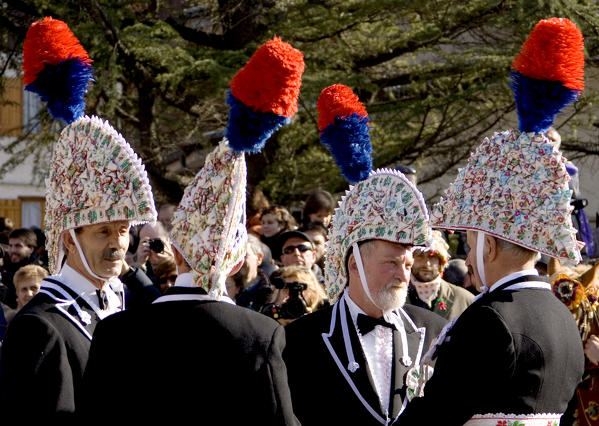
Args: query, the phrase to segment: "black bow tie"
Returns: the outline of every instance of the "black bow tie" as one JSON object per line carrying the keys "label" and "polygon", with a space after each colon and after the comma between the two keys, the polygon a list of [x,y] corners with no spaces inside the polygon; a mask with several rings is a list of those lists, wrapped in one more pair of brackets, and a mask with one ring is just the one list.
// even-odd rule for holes
{"label": "black bow tie", "polygon": [[108,308],[108,298],[106,292],[103,290],[97,289],[96,292],[98,298],[99,306],[101,310],[104,310]]}
{"label": "black bow tie", "polygon": [[357,325],[359,330],[362,335],[365,335],[369,333],[378,325],[386,327],[393,329],[397,329],[395,325],[386,321],[383,317],[379,318],[375,318],[362,314],[358,314],[357,321]]}

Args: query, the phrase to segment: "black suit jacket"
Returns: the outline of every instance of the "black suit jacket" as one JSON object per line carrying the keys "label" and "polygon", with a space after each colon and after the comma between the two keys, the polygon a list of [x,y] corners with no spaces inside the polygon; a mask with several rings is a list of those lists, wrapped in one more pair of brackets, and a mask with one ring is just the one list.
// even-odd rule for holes
{"label": "black suit jacket", "polygon": [[441,424],[446,425],[461,425],[476,414],[499,413],[510,414],[563,413],[582,377],[584,366],[584,356],[580,336],[571,313],[550,291],[541,289],[522,289],[513,291],[494,291],[475,302],[462,314],[448,334],[450,339],[439,348],[434,374],[425,387],[423,397],[414,399],[399,419],[399,425]]}
{"label": "black suit jacket", "polygon": [[[338,302],[332,306],[304,316],[286,326],[287,344],[284,355],[288,370],[289,382],[295,412],[302,425],[381,425],[389,421],[383,413],[356,330],[351,320],[349,310],[345,307],[345,318],[355,359],[359,366],[355,372],[351,372],[342,330],[342,304]],[[414,362],[421,358],[447,321],[440,316],[418,307],[405,305],[404,309],[417,327],[413,327],[404,319],[410,356]],[[394,418],[403,410],[406,391],[405,376],[409,368],[398,362],[401,355],[401,340],[398,332],[394,331],[393,365],[389,417]]]}
{"label": "black suit jacket", "polygon": [[[2,347],[0,397],[0,425],[45,423],[74,424],[76,408],[78,402],[83,374],[87,361],[91,338],[98,319],[91,307],[68,287],[54,283],[50,284],[62,288],[62,293],[44,287],[49,283],[43,282],[41,291],[24,307],[20,310],[10,323]],[[78,315],[73,299],[83,313]]]}
{"label": "black suit jacket", "polygon": [[[108,418],[111,424],[169,424],[206,423],[207,419],[218,425],[240,424],[289,425],[296,423],[291,404],[285,366],[282,357],[285,340],[284,329],[272,319],[247,309],[223,302],[209,300],[201,288],[172,287],[151,305],[115,314],[101,321],[95,331],[84,381],[84,400],[82,416],[93,424],[105,424]],[[165,296],[180,300],[165,301]]]}

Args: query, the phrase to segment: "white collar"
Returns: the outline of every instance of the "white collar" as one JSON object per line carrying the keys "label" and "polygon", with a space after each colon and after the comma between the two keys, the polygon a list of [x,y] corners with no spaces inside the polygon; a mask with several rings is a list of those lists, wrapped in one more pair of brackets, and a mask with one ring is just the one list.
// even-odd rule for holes
{"label": "white collar", "polygon": [[174,285],[174,286],[183,287],[193,287],[194,281],[193,282],[193,277],[191,272],[184,272],[186,273],[179,274],[176,279]]}
{"label": "white collar", "polygon": [[98,288],[84,276],[66,263],[65,262],[58,275],[54,277],[63,284],[67,286],[88,303],[98,315],[101,319],[110,314],[122,309],[121,302],[115,291],[122,291],[124,285],[116,276],[104,282],[102,288],[106,293],[109,303],[109,309],[103,311],[100,309],[96,292]]}
{"label": "white collar", "polygon": [[533,275],[538,276],[538,271],[535,269],[530,269],[528,270],[524,270],[515,272],[510,274],[503,277],[497,281],[489,288],[489,292],[494,291],[498,287],[507,282],[511,280],[525,276]]}

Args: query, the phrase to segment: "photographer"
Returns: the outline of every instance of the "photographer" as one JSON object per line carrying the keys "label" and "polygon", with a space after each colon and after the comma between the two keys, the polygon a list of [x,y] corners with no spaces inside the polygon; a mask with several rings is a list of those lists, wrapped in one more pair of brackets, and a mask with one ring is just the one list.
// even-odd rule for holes
{"label": "photographer", "polygon": [[154,272],[154,268],[163,260],[169,258],[174,261],[174,256],[171,248],[167,231],[163,224],[159,220],[153,224],[148,223],[142,226],[139,232],[139,241],[135,255],[135,265],[140,267],[152,280],[157,288],[160,286]]}
{"label": "photographer", "polygon": [[329,305],[328,299],[323,288],[318,282],[314,274],[309,268],[300,266],[287,266],[279,269],[271,274],[270,279],[273,288],[273,292],[270,298],[270,303],[265,304],[261,311],[264,314],[274,318],[281,324],[285,325],[299,317],[322,308]]}

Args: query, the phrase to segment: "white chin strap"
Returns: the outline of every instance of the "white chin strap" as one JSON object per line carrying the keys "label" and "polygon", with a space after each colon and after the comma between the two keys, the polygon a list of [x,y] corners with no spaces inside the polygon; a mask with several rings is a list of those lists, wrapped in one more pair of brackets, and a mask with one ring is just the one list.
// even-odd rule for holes
{"label": "white chin strap", "polygon": [[105,278],[104,278],[97,275],[93,272],[89,266],[84,253],[83,252],[81,247],[76,236],[74,229],[69,229],[69,232],[76,246],[81,260],[88,273],[94,278],[99,280],[106,281],[109,279]]}
{"label": "white chin strap", "polygon": [[360,252],[357,242],[352,244],[353,252],[354,256],[358,270],[363,290],[373,305],[382,311],[385,312],[374,300],[371,295],[367,282],[366,277],[364,270]]}
{"label": "white chin strap", "polygon": [[484,266],[484,256],[485,234],[481,231],[477,231],[477,242],[476,253],[477,265],[476,265],[479,277],[481,281],[482,286],[481,288],[481,292],[485,292],[489,289],[486,285],[485,271]]}

